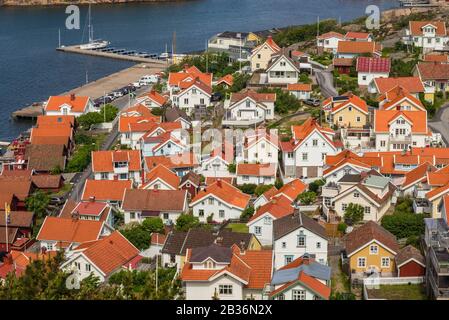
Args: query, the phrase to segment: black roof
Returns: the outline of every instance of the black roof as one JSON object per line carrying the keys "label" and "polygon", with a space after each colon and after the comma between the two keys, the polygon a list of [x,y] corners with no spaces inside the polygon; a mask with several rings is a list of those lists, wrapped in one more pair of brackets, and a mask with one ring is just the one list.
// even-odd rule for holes
{"label": "black roof", "polygon": [[205,247],[201,247],[193,248],[189,261],[192,262],[196,262],[200,263],[209,258],[210,258],[217,262],[221,262],[228,263],[231,261],[232,253],[232,249],[227,247],[220,246],[215,244],[210,245]]}
{"label": "black roof", "polygon": [[274,220],[273,225],[273,229],[274,241],[302,227],[326,239],[327,239],[326,231],[324,227],[319,224],[318,222],[297,210],[294,213],[278,219]]}

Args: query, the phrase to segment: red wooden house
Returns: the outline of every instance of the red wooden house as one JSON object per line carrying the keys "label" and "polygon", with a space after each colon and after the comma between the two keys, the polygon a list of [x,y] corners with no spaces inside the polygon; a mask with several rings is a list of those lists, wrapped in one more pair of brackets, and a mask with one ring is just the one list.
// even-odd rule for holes
{"label": "red wooden house", "polygon": [[397,273],[398,277],[416,277],[425,275],[425,261],[423,256],[419,250],[412,246],[408,245],[399,251],[395,258]]}

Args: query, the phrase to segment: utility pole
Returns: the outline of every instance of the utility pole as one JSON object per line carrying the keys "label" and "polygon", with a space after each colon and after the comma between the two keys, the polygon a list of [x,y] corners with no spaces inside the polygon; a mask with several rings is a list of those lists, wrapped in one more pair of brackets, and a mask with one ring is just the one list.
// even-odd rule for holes
{"label": "utility pole", "polygon": [[208,73],[208,56],[209,58],[208,54],[208,50],[207,39],[206,41],[206,73]]}
{"label": "utility pole", "polygon": [[[158,292],[158,259],[159,251],[158,254],[156,256],[156,275],[155,279],[156,283],[156,296]],[[156,240],[158,247],[159,245],[158,238],[158,234],[160,233],[156,233]]]}
{"label": "utility pole", "polygon": [[319,25],[320,21],[319,16],[317,16],[317,38],[319,35]]}

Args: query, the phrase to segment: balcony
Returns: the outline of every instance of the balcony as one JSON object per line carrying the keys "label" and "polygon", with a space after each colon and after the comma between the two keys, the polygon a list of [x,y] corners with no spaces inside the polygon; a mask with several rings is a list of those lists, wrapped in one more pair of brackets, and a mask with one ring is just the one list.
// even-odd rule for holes
{"label": "balcony", "polygon": [[224,117],[222,121],[222,125],[233,126],[240,126],[245,127],[249,126],[256,125],[266,120],[265,119],[264,117],[257,117],[245,119],[246,118],[230,117]]}
{"label": "balcony", "polygon": [[340,187],[335,183],[330,182],[321,188],[321,196],[324,197],[329,198],[333,198],[339,194]]}
{"label": "balcony", "polygon": [[427,213],[431,213],[432,209],[432,205],[427,199],[423,198],[415,198],[413,202],[413,207],[414,211],[416,214]]}
{"label": "balcony", "polygon": [[390,134],[390,142],[393,143],[398,143],[409,144],[412,142],[412,138],[411,134],[407,135],[396,135]]}
{"label": "balcony", "polygon": [[414,190],[413,193],[413,197],[419,199],[424,199],[426,198],[425,194],[431,190],[431,187],[427,185],[416,185]]}

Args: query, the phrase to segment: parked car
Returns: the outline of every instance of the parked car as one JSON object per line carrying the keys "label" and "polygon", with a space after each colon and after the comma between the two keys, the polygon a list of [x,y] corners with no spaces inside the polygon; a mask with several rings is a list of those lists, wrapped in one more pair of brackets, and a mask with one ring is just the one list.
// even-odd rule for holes
{"label": "parked car", "polygon": [[123,96],[125,94],[120,90],[121,89],[117,90],[113,92],[112,91],[112,96],[113,94],[115,98],[118,98]]}
{"label": "parked car", "polygon": [[311,98],[310,99],[306,99],[305,98],[304,103],[308,105],[317,107],[320,106],[320,102],[321,103],[319,99],[315,99]]}
{"label": "parked car", "polygon": [[144,85],[146,85],[153,84],[158,82],[158,77],[155,75],[144,75],[140,80],[140,82],[144,83]]}
{"label": "parked car", "polygon": [[59,205],[63,204],[65,200],[64,197],[52,197],[50,200],[50,204],[55,205]]}
{"label": "parked car", "polygon": [[107,104],[112,102],[113,100],[110,96],[106,95],[106,96],[101,97],[97,99],[100,103],[100,107],[103,104]]}
{"label": "parked car", "polygon": [[129,84],[126,88],[128,88],[130,92],[133,92],[137,90],[137,89],[133,84]]}
{"label": "parked car", "polygon": [[144,84],[139,80],[140,81],[137,81],[133,83],[132,84],[133,87],[137,88],[141,88]]}

